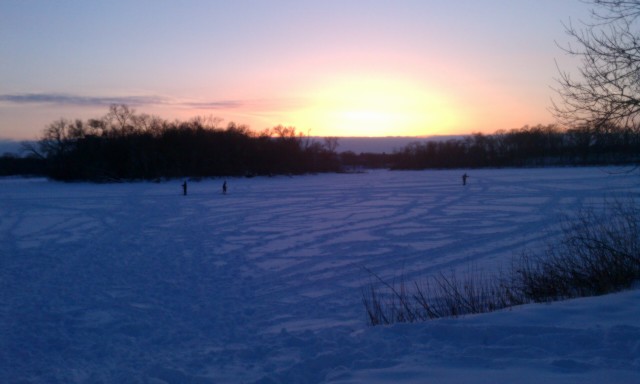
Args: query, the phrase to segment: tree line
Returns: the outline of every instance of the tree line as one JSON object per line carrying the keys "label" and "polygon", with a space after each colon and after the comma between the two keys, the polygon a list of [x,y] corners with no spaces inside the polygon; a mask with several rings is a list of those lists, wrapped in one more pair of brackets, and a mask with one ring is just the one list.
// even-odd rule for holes
{"label": "tree line", "polygon": [[0,177],[4,176],[27,175],[40,176],[45,175],[45,162],[43,159],[33,156],[22,157],[12,153],[4,153],[0,158]]}
{"label": "tree line", "polygon": [[321,142],[314,141],[296,132],[295,128],[279,126],[257,133],[244,126],[232,122],[223,128],[220,119],[209,117],[197,117],[187,121],[169,121],[145,114],[139,114],[125,105],[112,105],[106,115],[101,118],[85,121],[60,119],[48,125],[39,141],[28,148],[32,156],[44,160],[44,173],[53,179],[69,181],[78,180],[109,181],[188,177],[288,174],[339,171],[339,163],[335,152],[336,138],[328,138]]}
{"label": "tree line", "polygon": [[112,105],[105,116],[85,121],[60,119],[51,123],[45,128],[39,142],[24,145],[30,155],[23,157],[6,154],[0,158],[0,176],[15,174],[42,175],[62,181],[87,180],[100,182],[188,177],[247,176],[351,171],[370,168],[411,169],[564,166],[627,164],[637,164],[640,159],[640,129],[607,124],[562,128],[556,125],[540,125],[489,134],[476,133],[449,140],[431,140],[412,143],[390,154],[345,152],[337,153],[338,138],[326,138],[320,141],[297,133],[295,128],[278,126],[258,132],[232,122],[222,128],[221,119],[210,117],[196,117],[187,121],[169,121],[150,115],[137,113],[126,105]]}
{"label": "tree line", "polygon": [[394,153],[391,168],[400,169],[452,168],[507,167],[572,166],[630,164],[637,163],[640,158],[640,129],[603,124],[598,126],[586,125],[564,129],[555,125],[540,125],[507,131],[499,131],[490,135],[476,133],[462,138],[442,141],[415,142]]}

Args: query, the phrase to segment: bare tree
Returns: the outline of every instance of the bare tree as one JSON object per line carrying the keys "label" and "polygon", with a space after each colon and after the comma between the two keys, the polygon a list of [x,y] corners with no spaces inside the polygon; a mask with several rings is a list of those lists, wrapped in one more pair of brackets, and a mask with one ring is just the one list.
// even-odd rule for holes
{"label": "bare tree", "polygon": [[70,121],[62,118],[49,124],[45,129],[43,133],[43,138],[38,142],[39,153],[44,155],[46,157],[55,157],[63,154],[69,149],[70,132],[73,127],[73,123]]}
{"label": "bare tree", "polygon": [[338,137],[325,137],[324,140],[324,148],[328,151],[332,153],[334,153],[339,145],[339,141]]}
{"label": "bare tree", "polygon": [[108,127],[110,133],[116,136],[125,136],[134,132],[135,130],[135,120],[136,114],[134,109],[125,104],[113,104],[109,106],[109,111],[104,118],[106,127]]}
{"label": "bare tree", "polygon": [[584,0],[593,5],[591,22],[581,22],[578,27],[572,23],[566,24],[566,32],[575,42],[562,48],[567,54],[580,58],[581,63],[576,77],[561,69],[556,90],[560,98],[554,101],[553,112],[561,121],[570,125],[586,125],[598,128],[607,125],[614,125],[637,131],[640,119],[640,0]]}

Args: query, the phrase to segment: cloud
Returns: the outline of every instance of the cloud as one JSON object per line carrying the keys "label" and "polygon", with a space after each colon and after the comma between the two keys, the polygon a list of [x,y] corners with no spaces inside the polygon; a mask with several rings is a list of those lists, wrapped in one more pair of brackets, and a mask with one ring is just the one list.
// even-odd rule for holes
{"label": "cloud", "polygon": [[197,109],[233,109],[242,107],[246,105],[246,102],[235,100],[223,100],[219,101],[177,101],[172,104],[179,105],[185,107]]}
{"label": "cloud", "polygon": [[25,93],[23,94],[0,94],[0,101],[21,104],[54,104],[63,105],[86,106],[107,106],[113,104],[143,105],[156,104],[165,104],[168,99],[158,96],[135,96],[113,97],[91,96],[86,96],[57,93]]}
{"label": "cloud", "polygon": [[212,101],[184,100],[174,99],[162,96],[148,95],[144,96],[87,96],[59,93],[23,93],[21,94],[0,94],[0,102],[5,102],[17,104],[49,104],[92,107],[108,106],[114,104],[124,104],[133,106],[156,105],[161,105],[199,109],[233,109],[245,106],[247,102],[236,100],[216,100]]}
{"label": "cloud", "polygon": [[160,105],[193,109],[245,109],[266,110],[299,107],[304,104],[302,100],[282,99],[275,99],[219,100],[181,99],[155,95],[129,96],[88,96],[60,93],[22,93],[18,94],[0,94],[0,102],[19,104],[48,104],[91,107],[97,107],[108,106],[112,104],[124,104],[133,106]]}

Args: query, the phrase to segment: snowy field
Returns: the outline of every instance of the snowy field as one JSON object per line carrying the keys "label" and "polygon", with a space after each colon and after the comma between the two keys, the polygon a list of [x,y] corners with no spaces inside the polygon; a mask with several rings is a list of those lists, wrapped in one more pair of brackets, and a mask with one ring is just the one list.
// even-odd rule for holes
{"label": "snowy field", "polygon": [[368,327],[360,292],[372,280],[365,267],[390,280],[403,276],[408,281],[451,270],[494,271],[524,249],[536,249],[553,236],[553,225],[564,214],[614,196],[639,196],[640,177],[608,168],[472,170],[466,187],[461,186],[461,171],[388,172],[243,179],[228,179],[229,194],[221,194],[222,179],[189,183],[189,196],[182,196],[181,182],[113,184],[57,183],[39,179],[0,179],[0,383],[595,383],[640,383],[640,290],[611,295],[543,305],[529,305],[489,314],[383,327]]}

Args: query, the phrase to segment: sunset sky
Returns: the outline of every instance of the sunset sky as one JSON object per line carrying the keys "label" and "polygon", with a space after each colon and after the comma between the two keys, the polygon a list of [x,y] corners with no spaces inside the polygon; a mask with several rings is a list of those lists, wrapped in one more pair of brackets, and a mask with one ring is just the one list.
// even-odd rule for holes
{"label": "sunset sky", "polygon": [[47,124],[59,118],[84,119],[103,116],[111,103],[125,103],[139,111],[171,120],[210,115],[250,126],[256,132],[279,124],[296,127],[300,132],[314,136],[417,136],[487,132],[553,122],[549,109],[558,65],[565,70],[574,70],[577,64],[556,46],[568,42],[562,23],[589,21],[589,6],[577,0],[426,0],[368,1],[362,0],[180,1],[160,0],[138,1],[36,1],[0,1],[0,139],[35,139]]}

